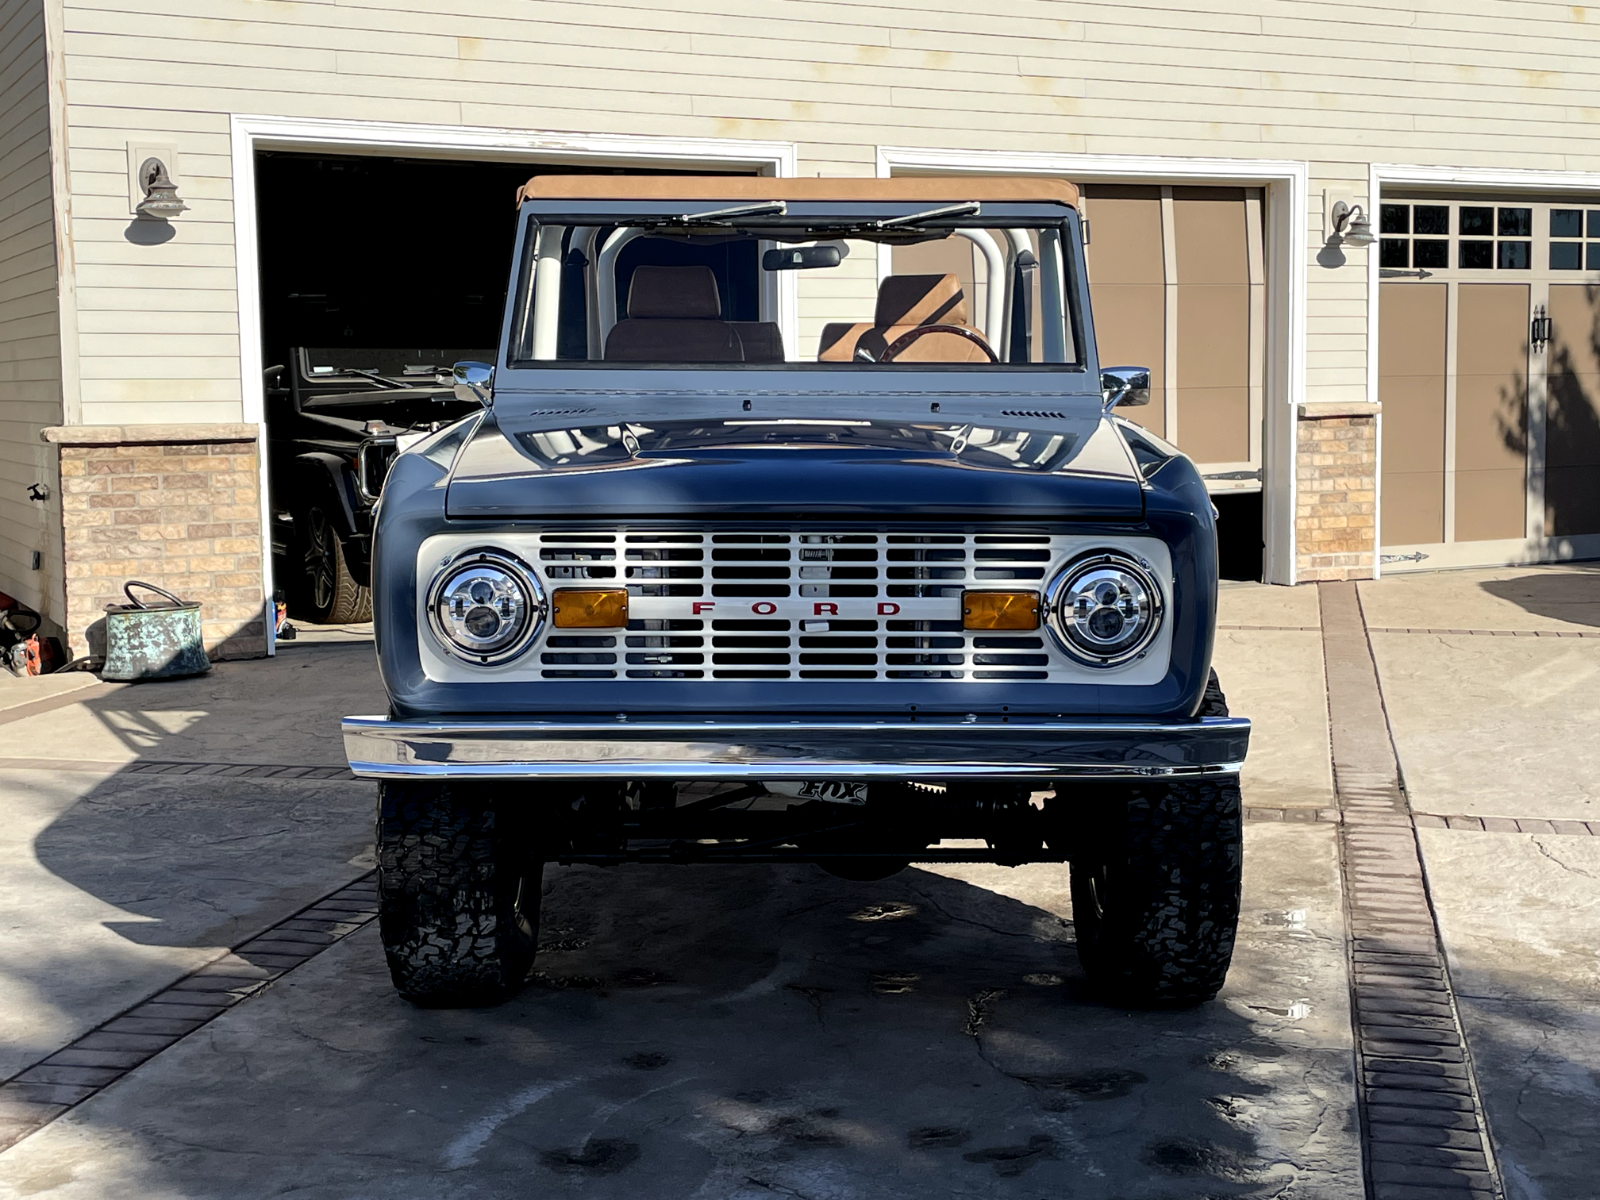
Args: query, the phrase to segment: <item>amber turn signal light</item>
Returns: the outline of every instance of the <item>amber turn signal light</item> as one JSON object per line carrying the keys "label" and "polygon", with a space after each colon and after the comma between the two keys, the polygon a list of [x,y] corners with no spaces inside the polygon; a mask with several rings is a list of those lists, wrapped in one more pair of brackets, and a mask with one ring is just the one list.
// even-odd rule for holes
{"label": "amber turn signal light", "polygon": [[629,598],[626,589],[556,589],[553,595],[553,625],[558,628],[617,628],[626,626],[629,618]]}
{"label": "amber turn signal light", "polygon": [[1032,630],[1039,628],[1039,614],[1040,598],[1037,592],[1015,592],[980,590],[967,590],[962,595],[963,627],[967,629],[990,630]]}

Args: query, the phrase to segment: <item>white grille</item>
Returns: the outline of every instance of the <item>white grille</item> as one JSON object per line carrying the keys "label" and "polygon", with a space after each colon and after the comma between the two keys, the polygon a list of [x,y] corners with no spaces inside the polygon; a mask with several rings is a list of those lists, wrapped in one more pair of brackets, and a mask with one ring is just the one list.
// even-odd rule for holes
{"label": "white grille", "polygon": [[[419,550],[418,573],[428,580],[458,553],[490,546],[510,553],[537,570],[547,588],[625,585],[630,593],[630,624],[625,631],[558,630],[548,624],[526,653],[505,664],[481,667],[450,658],[422,634],[422,658],[429,678],[460,683],[486,679],[600,682],[834,681],[975,682],[1067,682],[1133,685],[1155,683],[1165,674],[1170,632],[1162,628],[1145,659],[1106,671],[1086,667],[1065,656],[1048,631],[988,632],[962,629],[961,592],[970,588],[1042,590],[1063,564],[1088,551],[1115,548],[1146,558],[1167,592],[1170,558],[1160,539],[1031,532],[967,532],[933,529],[815,531],[767,527],[683,529],[664,525],[623,528],[557,527],[492,534],[452,533],[429,538]],[[426,614],[418,607],[419,632],[427,628]]]}
{"label": "white grille", "polygon": [[[538,534],[537,566],[551,586],[626,582],[633,617],[625,636],[577,636],[551,631],[536,650],[544,678],[840,680],[1046,680],[1058,656],[1043,630],[1024,634],[976,633],[961,628],[959,597],[964,588],[1013,584],[1042,589],[1054,555],[1049,535],[863,532],[549,532]],[[685,600],[712,601],[702,616],[690,615]]]}

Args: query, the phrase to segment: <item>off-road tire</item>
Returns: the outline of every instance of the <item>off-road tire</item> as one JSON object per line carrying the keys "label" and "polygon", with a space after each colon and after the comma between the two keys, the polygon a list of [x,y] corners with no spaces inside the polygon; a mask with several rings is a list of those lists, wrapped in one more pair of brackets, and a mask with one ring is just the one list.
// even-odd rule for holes
{"label": "off-road tire", "polygon": [[1229,713],[1226,697],[1221,688],[1216,671],[1212,669],[1209,674],[1199,710],[1196,714],[1199,717],[1228,717]]}
{"label": "off-road tire", "polygon": [[1211,1000],[1223,985],[1231,960],[1239,915],[1242,856],[1241,796],[1236,776],[1107,786],[1100,796],[1083,797],[1088,828],[1083,829],[1071,867],[1072,903],[1079,959],[1091,982],[1111,1000],[1142,1007],[1185,1007]]}
{"label": "off-road tire", "polygon": [[422,1007],[477,1007],[501,1003],[515,994],[526,979],[535,955],[543,861],[521,826],[521,804],[493,785],[403,781],[380,782],[377,836],[381,936],[394,985],[404,998]]}
{"label": "off-road tire", "polygon": [[349,567],[347,548],[321,507],[313,506],[294,515],[294,564],[296,571],[295,616],[316,624],[346,624],[369,621],[373,615],[371,588],[358,582]]}

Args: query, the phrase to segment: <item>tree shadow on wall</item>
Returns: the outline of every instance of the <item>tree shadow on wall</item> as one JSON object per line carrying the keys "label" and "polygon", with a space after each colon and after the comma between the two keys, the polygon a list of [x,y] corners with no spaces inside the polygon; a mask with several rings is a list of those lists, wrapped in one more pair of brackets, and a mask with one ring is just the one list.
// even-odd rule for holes
{"label": "tree shadow on wall", "polygon": [[[1548,348],[1544,442],[1545,465],[1544,496],[1546,537],[1560,539],[1585,534],[1600,534],[1600,376],[1593,364],[1600,363],[1600,285],[1583,285],[1588,327],[1566,331],[1555,323]],[[1527,386],[1521,379],[1502,387],[1496,421],[1505,447],[1524,457],[1529,456],[1531,441],[1527,418]],[[1556,557],[1577,557],[1570,547],[1556,547]]]}
{"label": "tree shadow on wall", "polygon": [[[1583,364],[1600,362],[1600,285],[1583,286],[1589,327],[1565,331],[1555,325],[1547,352],[1547,375],[1544,443],[1546,464],[1544,494],[1546,536],[1555,541],[1553,558],[1578,558],[1573,546],[1561,540],[1580,534],[1600,534],[1600,376]],[[1486,581],[1481,586],[1487,592],[1533,614],[1600,628],[1600,571],[1586,570],[1573,573],[1535,572],[1512,579]],[[1520,379],[1501,386],[1497,424],[1502,443],[1515,454],[1529,456],[1531,444],[1527,416],[1527,388]],[[1574,347],[1587,342],[1587,353],[1579,354]]]}

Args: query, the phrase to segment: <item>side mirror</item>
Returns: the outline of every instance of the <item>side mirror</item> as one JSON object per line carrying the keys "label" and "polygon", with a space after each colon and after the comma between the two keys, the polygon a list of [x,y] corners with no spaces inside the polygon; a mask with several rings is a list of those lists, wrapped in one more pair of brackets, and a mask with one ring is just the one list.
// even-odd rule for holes
{"label": "side mirror", "polygon": [[844,256],[841,247],[833,242],[821,244],[783,247],[767,250],[762,257],[762,270],[769,272],[839,267]]}
{"label": "side mirror", "polygon": [[1101,382],[1104,410],[1109,412],[1114,407],[1128,407],[1149,405],[1151,397],[1150,371],[1147,367],[1119,366],[1102,369]]}
{"label": "side mirror", "polygon": [[464,402],[477,402],[486,408],[492,407],[492,393],[495,368],[487,363],[467,361],[454,364],[452,371],[453,387],[456,398]]}

